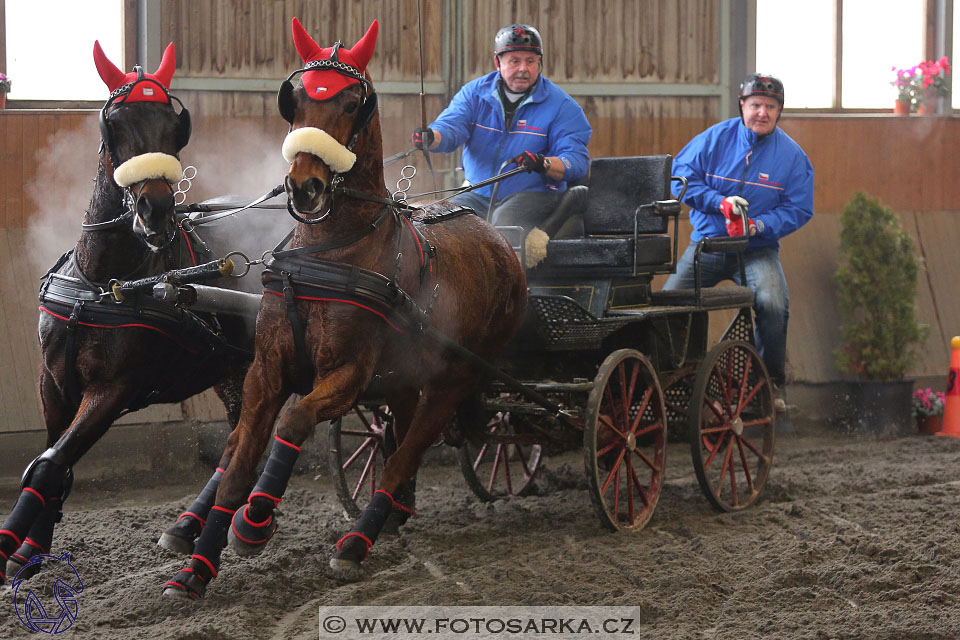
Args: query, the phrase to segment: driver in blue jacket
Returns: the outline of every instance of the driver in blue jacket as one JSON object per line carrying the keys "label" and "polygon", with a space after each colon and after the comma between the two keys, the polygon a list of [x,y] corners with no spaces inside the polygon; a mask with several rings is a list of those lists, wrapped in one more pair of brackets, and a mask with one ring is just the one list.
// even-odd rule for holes
{"label": "driver in blue jacket", "polygon": [[[735,254],[701,254],[701,286],[712,286],[727,278],[752,289],[755,295],[756,338],[760,353],[775,386],[775,405],[778,411],[785,411],[786,343],[789,303],[787,284],[779,258],[779,239],[795,231],[809,221],[813,214],[813,167],[801,147],[777,126],[784,103],[784,89],[781,81],[769,75],[750,74],[740,84],[739,100],[741,116],[716,124],[693,138],[675,158],[672,173],[689,179],[684,203],[690,206],[691,242],[665,286],[664,290],[694,287],[693,259],[697,241],[706,237],[749,235],[749,245],[745,253],[746,283],[741,283]],[[746,231],[737,210],[741,206],[749,215]]]}
{"label": "driver in blue jacket", "polygon": [[[585,177],[589,166],[588,144],[592,130],[581,107],[566,93],[542,75],[542,42],[539,32],[529,25],[515,24],[501,28],[495,36],[494,62],[496,70],[468,83],[455,95],[450,104],[427,129],[416,128],[412,136],[414,146],[443,153],[453,152],[462,145],[465,178],[471,184],[493,177],[506,160],[523,167],[529,172],[506,179],[499,185],[498,196],[490,220],[495,225],[519,225],[527,231],[527,267],[545,256],[547,238],[576,233],[563,231],[564,216],[552,215],[567,188],[567,183]],[[476,190],[455,196],[450,201],[467,206],[485,217],[489,208],[493,184]]]}

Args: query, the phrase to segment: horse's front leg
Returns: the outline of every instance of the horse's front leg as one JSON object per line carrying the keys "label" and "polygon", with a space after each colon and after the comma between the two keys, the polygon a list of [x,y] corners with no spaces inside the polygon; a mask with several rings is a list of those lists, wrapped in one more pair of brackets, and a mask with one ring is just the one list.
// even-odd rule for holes
{"label": "horse's front leg", "polygon": [[[215,498],[194,546],[191,557],[186,566],[164,585],[163,595],[199,599],[204,596],[207,584],[218,574],[222,549],[226,546],[227,532],[236,509],[244,502],[253,480],[256,467],[269,439],[273,423],[287,397],[277,376],[269,376],[270,367],[263,366],[258,358],[251,367],[244,384],[244,402],[239,423],[231,434],[221,463],[226,464],[219,479],[220,470],[208,483],[208,488],[216,484]],[[210,498],[202,494],[198,501],[206,501]]]}
{"label": "horse's front leg", "polygon": [[344,414],[353,406],[364,381],[364,375],[358,366],[349,363],[325,375],[320,379],[313,391],[287,410],[278,421],[272,449],[259,480],[249,495],[248,502],[235,512],[229,534],[229,545],[240,555],[252,555],[260,552],[276,530],[274,512],[284,494],[303,443],[311,434],[319,422],[332,419]]}
{"label": "horse's front leg", "polygon": [[450,378],[449,385],[442,388],[431,387],[424,389],[409,427],[396,452],[387,459],[380,488],[374,495],[352,529],[338,541],[336,550],[329,565],[342,580],[358,580],[361,576],[361,565],[392,512],[402,519],[409,515],[409,509],[396,497],[403,496],[412,504],[412,497],[406,494],[420,465],[424,453],[437,439],[446,427],[459,403],[473,383],[459,383]]}
{"label": "horse's front leg", "polygon": [[[21,493],[12,511],[0,527],[0,585],[8,576],[12,579],[34,556],[48,553],[52,544],[54,527],[61,517],[61,507],[72,486],[72,467],[107,430],[130,400],[131,391],[135,386],[120,384],[108,387],[91,386],[84,390],[79,409],[69,428],[63,430],[56,425],[57,409],[48,413],[48,407],[45,400],[45,415],[48,419],[48,448],[26,467],[21,485]],[[41,376],[41,397],[46,400],[44,378]],[[56,431],[62,431],[58,439]]]}

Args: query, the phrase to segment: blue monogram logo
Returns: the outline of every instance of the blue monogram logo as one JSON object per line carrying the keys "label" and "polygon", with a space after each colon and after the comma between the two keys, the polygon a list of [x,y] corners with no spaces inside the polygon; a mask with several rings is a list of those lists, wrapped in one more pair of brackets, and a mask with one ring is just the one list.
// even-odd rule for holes
{"label": "blue monogram logo", "polygon": [[[22,624],[31,631],[49,634],[58,634],[70,628],[76,620],[79,609],[76,597],[85,589],[83,583],[71,562],[69,552],[65,552],[61,556],[43,555],[34,556],[18,571],[11,584],[14,594],[14,603],[17,615]],[[49,611],[35,591],[26,588],[24,579],[20,578],[21,574],[28,576],[32,575],[40,564],[46,564],[46,574],[53,570],[51,591],[57,606]],[[42,592],[37,584],[37,590]]]}

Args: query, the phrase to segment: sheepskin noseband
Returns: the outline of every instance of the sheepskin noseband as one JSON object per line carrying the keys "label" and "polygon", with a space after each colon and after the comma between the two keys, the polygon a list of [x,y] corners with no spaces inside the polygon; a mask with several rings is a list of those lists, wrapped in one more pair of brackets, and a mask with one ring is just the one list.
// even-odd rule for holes
{"label": "sheepskin noseband", "polygon": [[290,132],[286,137],[282,146],[282,155],[288,163],[292,163],[298,152],[304,152],[312,154],[318,157],[336,173],[345,173],[352,168],[356,160],[356,155],[323,130],[312,127],[303,127]]}
{"label": "sheepskin noseband", "polygon": [[157,152],[153,152],[135,156],[124,162],[114,170],[114,180],[120,187],[125,188],[133,184],[150,179],[163,178],[168,182],[172,184],[179,182],[182,176],[182,170],[180,162],[177,158],[171,155]]}

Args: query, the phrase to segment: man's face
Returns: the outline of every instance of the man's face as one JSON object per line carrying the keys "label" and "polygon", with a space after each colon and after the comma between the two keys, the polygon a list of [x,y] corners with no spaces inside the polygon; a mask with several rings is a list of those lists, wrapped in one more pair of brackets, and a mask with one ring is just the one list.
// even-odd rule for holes
{"label": "man's face", "polygon": [[540,71],[541,57],[536,53],[529,51],[517,51],[515,52],[508,52],[495,57],[497,67],[506,85],[510,91],[517,93],[523,93],[537,81]]}
{"label": "man's face", "polygon": [[762,96],[751,96],[740,101],[745,126],[759,135],[768,135],[775,129],[780,112],[779,103],[773,98]]}

